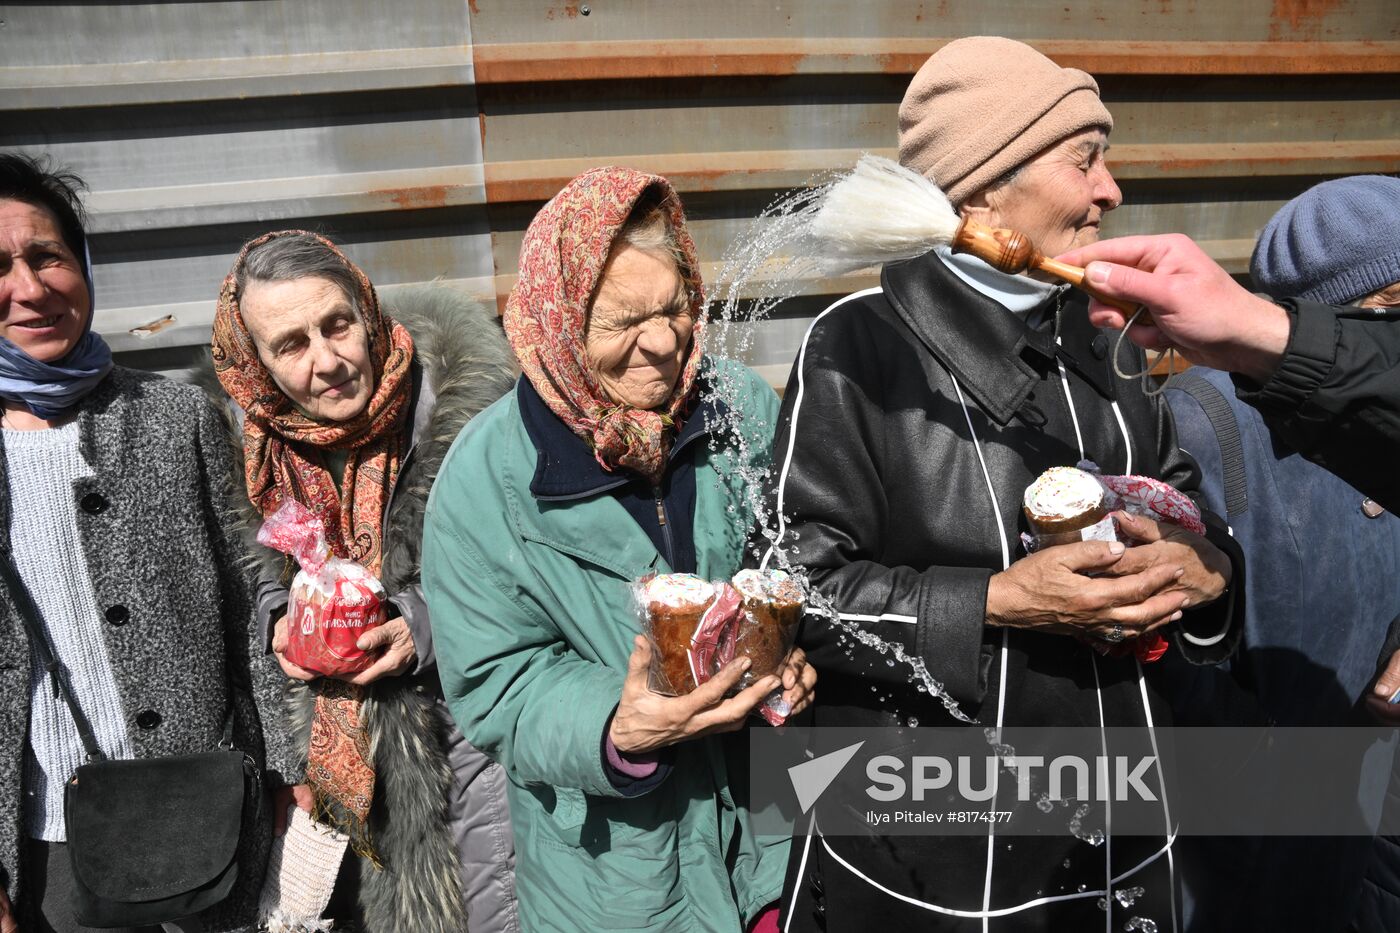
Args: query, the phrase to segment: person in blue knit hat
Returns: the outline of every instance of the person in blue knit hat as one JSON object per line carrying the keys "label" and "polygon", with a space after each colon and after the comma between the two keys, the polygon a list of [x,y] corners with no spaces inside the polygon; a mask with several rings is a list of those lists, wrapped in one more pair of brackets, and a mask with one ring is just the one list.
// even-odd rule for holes
{"label": "person in blue knit hat", "polygon": [[[1400,566],[1400,520],[1350,485],[1277,441],[1256,408],[1240,400],[1228,373],[1197,367],[1170,382],[1167,392],[1182,446],[1195,456],[1203,472],[1202,490],[1211,509],[1227,518],[1248,559],[1245,635],[1229,670],[1200,670],[1165,662],[1178,723],[1194,725],[1336,726],[1364,722],[1363,705],[1399,710],[1374,701],[1378,651],[1386,663],[1399,645],[1387,644],[1387,628],[1400,614],[1400,589],[1393,584]],[[1400,849],[1392,839],[1338,838],[1185,839],[1184,847],[1202,849],[1194,863],[1210,867],[1188,890],[1190,930],[1233,929],[1400,930],[1400,891],[1387,889],[1382,878],[1400,876]],[[1400,306],[1400,178],[1359,176],[1323,182],[1286,204],[1262,230],[1250,264],[1256,290],[1335,305]]]}
{"label": "person in blue knit hat", "polygon": [[1269,294],[1289,296],[1335,305],[1349,304],[1392,307],[1400,300],[1400,192],[1400,179],[1376,175],[1362,175],[1328,181],[1317,185],[1286,204],[1263,229],[1251,259],[1251,274],[1257,288]]}

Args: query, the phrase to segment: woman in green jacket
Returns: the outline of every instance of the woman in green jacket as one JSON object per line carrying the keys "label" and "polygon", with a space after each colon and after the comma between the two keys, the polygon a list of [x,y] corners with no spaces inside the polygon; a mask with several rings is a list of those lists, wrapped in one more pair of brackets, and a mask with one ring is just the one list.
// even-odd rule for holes
{"label": "woman in green jacket", "polygon": [[[678,198],[666,179],[626,169],[592,170],[570,182],[533,220],[522,244],[519,281],[507,305],[504,325],[524,373],[515,390],[477,417],[459,436],[439,472],[426,517],[423,578],[445,691],[454,716],[469,739],[506,769],[517,849],[517,881],[522,924],[528,930],[773,931],[787,848],[784,840],[755,838],[747,813],[746,738],[734,735],[758,703],[780,686],[794,713],[808,705],[816,676],[796,649],[780,677],[768,676],[726,700],[748,663],[738,660],[687,697],[664,697],[647,689],[649,649],[631,603],[630,584],[647,573],[688,572],[725,580],[739,568],[745,529],[735,517],[744,500],[739,459],[767,457],[777,406],[775,394],[746,367],[704,356],[700,343],[702,297],[696,258]],[[731,386],[721,403],[710,386]]]}

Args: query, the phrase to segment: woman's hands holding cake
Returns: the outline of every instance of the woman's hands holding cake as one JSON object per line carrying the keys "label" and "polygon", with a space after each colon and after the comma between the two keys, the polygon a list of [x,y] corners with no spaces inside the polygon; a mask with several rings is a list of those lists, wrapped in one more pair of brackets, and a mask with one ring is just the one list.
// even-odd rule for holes
{"label": "woman's hands holding cake", "polygon": [[1180,594],[1186,599],[1181,608],[1201,606],[1213,602],[1226,590],[1232,578],[1232,570],[1228,557],[1203,537],[1181,527],[1122,511],[1113,514],[1121,534],[1141,544],[1127,550],[1118,561],[1103,572],[1115,576],[1137,574],[1151,567],[1165,565],[1182,568],[1183,573],[1165,592]]}
{"label": "woman's hands holding cake", "polygon": [[371,666],[353,676],[340,678],[357,685],[364,685],[386,677],[400,676],[410,670],[417,662],[416,645],[406,620],[401,615],[360,635],[355,645],[361,650],[369,652],[380,651],[380,656]]}
{"label": "woman's hands holding cake", "polygon": [[[367,684],[384,677],[398,676],[409,670],[417,660],[416,648],[411,631],[403,617],[398,617],[360,635],[356,646],[363,651],[383,650],[379,658],[368,668],[356,674],[337,678],[359,685]],[[313,680],[321,675],[296,665],[286,655],[289,640],[287,615],[283,614],[274,625],[271,649],[283,671],[290,678],[305,681]]]}
{"label": "woman's hands holding cake", "polygon": [[271,649],[284,673],[290,678],[303,681],[310,681],[315,679],[318,675],[299,666],[288,659],[286,655],[289,643],[288,622],[288,616],[284,613],[274,624]]}
{"label": "woman's hands holding cake", "polygon": [[781,687],[795,714],[810,703],[816,676],[800,649],[794,649],[781,676],[767,675],[728,699],[723,695],[740,682],[752,663],[746,657],[735,658],[715,675],[684,696],[666,696],[650,689],[649,676],[652,648],[645,637],[636,637],[619,703],[610,727],[609,736],[618,751],[627,754],[645,753],[709,734],[736,731],[743,726],[747,717],[772,692]]}
{"label": "woman's hands holding cake", "polygon": [[986,625],[1005,626],[1074,635],[1106,635],[1119,625],[1124,638],[1136,637],[1179,618],[1188,598],[1174,588],[1185,575],[1185,566],[1159,560],[1130,573],[1113,574],[1113,570],[1131,549],[1119,542],[1083,541],[1050,547],[1028,555],[990,578],[985,613]]}

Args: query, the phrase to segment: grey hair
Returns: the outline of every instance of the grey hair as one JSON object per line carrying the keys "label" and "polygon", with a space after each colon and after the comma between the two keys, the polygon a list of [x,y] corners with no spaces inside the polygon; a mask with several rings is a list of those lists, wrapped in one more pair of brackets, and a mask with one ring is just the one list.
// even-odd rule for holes
{"label": "grey hair", "polygon": [[250,251],[238,271],[236,282],[237,294],[241,297],[248,282],[273,283],[313,277],[327,279],[337,286],[350,304],[357,317],[363,322],[363,310],[360,306],[358,280],[344,259],[319,239],[307,233],[297,233],[272,239]]}
{"label": "grey hair", "polygon": [[684,275],[687,269],[687,259],[680,245],[679,237],[666,202],[658,192],[649,190],[639,198],[617,236],[613,247],[625,244],[647,253],[670,258]]}
{"label": "grey hair", "polygon": [[613,242],[612,251],[625,244],[652,255],[670,259],[674,264],[692,301],[701,293],[698,269],[693,269],[680,241],[679,234],[672,217],[668,197],[663,188],[653,187],[643,193],[633,207],[626,221]]}
{"label": "grey hair", "polygon": [[1021,174],[1027,163],[1023,162],[1003,173],[986,186],[985,191],[994,191],[1005,187],[1013,183]]}
{"label": "grey hair", "polygon": [[1014,183],[1018,178],[1028,163],[1024,162],[1004,172],[976,192],[971,193],[961,201],[953,205],[954,209],[960,211],[972,195],[979,192],[984,194],[1000,190]]}

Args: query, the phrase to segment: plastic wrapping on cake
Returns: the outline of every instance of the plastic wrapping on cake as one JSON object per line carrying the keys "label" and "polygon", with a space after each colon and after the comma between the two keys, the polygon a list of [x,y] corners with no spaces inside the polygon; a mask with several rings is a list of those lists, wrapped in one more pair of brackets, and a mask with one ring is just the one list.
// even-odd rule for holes
{"label": "plastic wrapping on cake", "polygon": [[[1100,501],[1063,523],[1081,527],[1050,532],[1021,533],[1021,542],[1028,553],[1060,544],[1083,540],[1120,541],[1130,547],[1141,543],[1123,533],[1112,515],[1116,512],[1124,512],[1180,527],[1203,536],[1206,530],[1198,506],[1183,493],[1161,480],[1141,475],[1103,475],[1095,463],[1086,460],[1079,463],[1075,469],[1097,483],[1102,493]],[[1168,642],[1158,630],[1118,644],[1107,644],[1098,640],[1087,640],[1094,648],[1104,654],[1116,656],[1132,652],[1143,662],[1155,662],[1168,650]],[[1033,530],[1038,528],[1028,501],[1025,507],[1028,522]]]}
{"label": "plastic wrapping on cake", "polygon": [[[658,693],[674,696],[687,695],[737,657],[748,657],[753,664],[732,692],[737,692],[769,674],[781,676],[783,665],[791,650],[802,613],[802,598],[773,601],[761,588],[750,585],[746,596],[729,581],[707,581],[688,573],[644,576],[633,584],[632,592],[643,630],[652,648],[648,685]],[[756,710],[771,724],[779,726],[790,712],[779,688]]]}
{"label": "plastic wrapping on cake", "polygon": [[257,535],[258,542],[294,557],[300,568],[291,585],[288,604],[288,643],[284,654],[289,662],[314,673],[330,676],[351,676],[371,666],[378,656],[356,647],[361,634],[386,622],[386,593],[380,581],[361,564],[333,556],[326,541],[322,522],[298,502],[288,499],[263,525]]}

